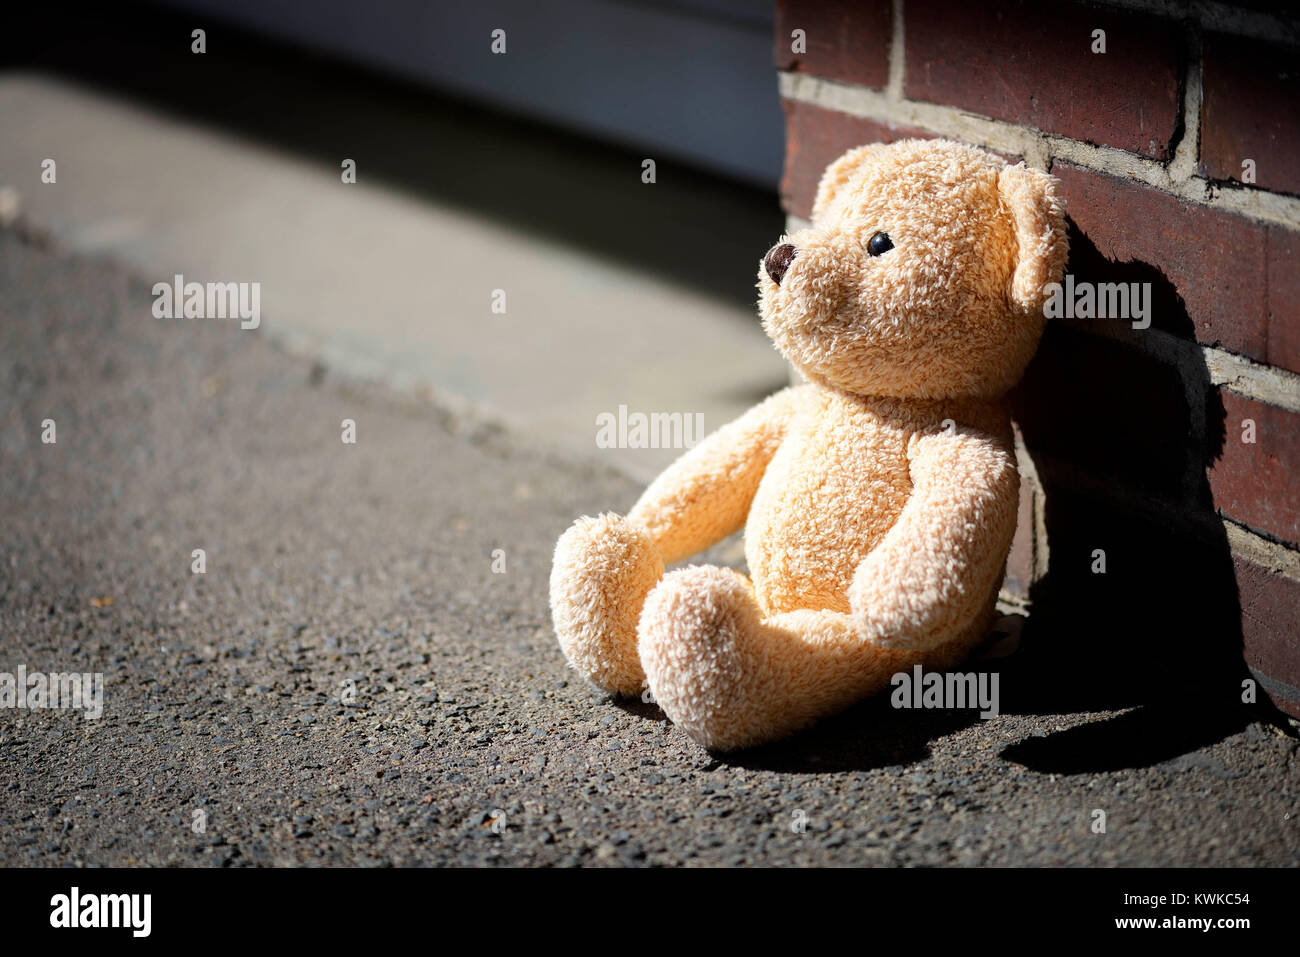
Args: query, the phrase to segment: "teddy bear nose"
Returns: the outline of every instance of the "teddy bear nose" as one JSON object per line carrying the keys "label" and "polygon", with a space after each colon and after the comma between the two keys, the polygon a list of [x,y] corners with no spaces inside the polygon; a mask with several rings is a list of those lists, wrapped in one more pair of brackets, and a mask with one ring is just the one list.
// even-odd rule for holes
{"label": "teddy bear nose", "polygon": [[795,258],[797,250],[792,244],[783,243],[775,246],[769,250],[764,259],[764,268],[773,281],[779,285],[793,259]]}

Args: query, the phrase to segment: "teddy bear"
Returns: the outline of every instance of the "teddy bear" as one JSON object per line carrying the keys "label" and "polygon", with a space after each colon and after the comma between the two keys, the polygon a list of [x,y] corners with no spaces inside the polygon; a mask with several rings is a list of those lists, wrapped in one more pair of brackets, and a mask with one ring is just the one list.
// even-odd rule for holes
{"label": "teddy bear", "polygon": [[[763,257],[758,273],[759,307],[765,332],[805,381],[776,393],[691,448],[651,483],[628,513],[579,518],[558,540],[550,582],[550,606],[560,647],[572,666],[592,683],[618,696],[650,695],[674,723],[711,752],[735,751],[784,738],[886,687],[900,670],[952,668],[988,636],[1017,519],[1020,483],[1005,397],[1032,358],[1044,326],[1045,285],[1060,281],[1067,255],[1065,211],[1054,176],[953,141],[916,139],[854,148],[830,164],[819,181],[810,226],[784,238]],[[723,566],[695,565],[665,570],[743,528],[748,576]]]}

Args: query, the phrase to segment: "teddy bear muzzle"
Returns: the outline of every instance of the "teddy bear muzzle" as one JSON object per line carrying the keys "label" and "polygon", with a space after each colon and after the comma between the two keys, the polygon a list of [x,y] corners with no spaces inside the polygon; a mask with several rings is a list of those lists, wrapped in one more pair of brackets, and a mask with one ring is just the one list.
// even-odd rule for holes
{"label": "teddy bear muzzle", "polygon": [[764,259],[763,264],[765,270],[772,280],[779,285],[797,253],[796,247],[788,243],[781,243],[769,250]]}

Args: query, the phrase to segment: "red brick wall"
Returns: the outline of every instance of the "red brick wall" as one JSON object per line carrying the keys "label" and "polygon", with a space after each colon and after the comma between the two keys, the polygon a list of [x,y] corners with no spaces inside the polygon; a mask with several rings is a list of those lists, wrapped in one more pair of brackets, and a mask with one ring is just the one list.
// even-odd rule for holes
{"label": "red brick wall", "polygon": [[[1060,178],[1072,221],[1070,272],[1079,280],[1151,283],[1154,313],[1148,330],[1120,320],[1064,320],[1051,323],[1035,362],[1014,397],[1025,476],[1020,525],[1003,597],[1029,608],[1039,643],[1054,642],[1123,670],[1129,661],[1148,661],[1134,683],[1159,684],[1193,710],[1206,694],[1230,697],[1248,677],[1282,710],[1300,717],[1300,178],[1300,19],[1283,4],[1262,3],[1171,13],[1173,6],[1129,0],[1045,4],[1022,0],[861,0],[780,0],[774,46],[787,120],[787,158],[781,198],[794,223],[807,218],[821,169],[850,146],[917,136],[956,138],[1050,170]],[[1096,550],[1106,554],[1106,572],[1093,570]],[[1105,53],[1093,48],[1104,30]]]}

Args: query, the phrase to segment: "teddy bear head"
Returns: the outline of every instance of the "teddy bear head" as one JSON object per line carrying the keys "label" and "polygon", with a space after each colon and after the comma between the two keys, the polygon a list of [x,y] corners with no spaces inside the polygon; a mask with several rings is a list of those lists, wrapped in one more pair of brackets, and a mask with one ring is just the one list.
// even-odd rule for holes
{"label": "teddy bear head", "polygon": [[1015,384],[1034,353],[1044,325],[1045,285],[1060,280],[1067,254],[1065,215],[1054,177],[1023,165],[1012,166],[990,153],[944,140],[907,140],[852,149],[830,165],[819,182],[811,227],[789,236],[768,252],[759,271],[760,309],[766,331],[783,354],[810,380],[854,394],[926,399],[1000,396]]}

